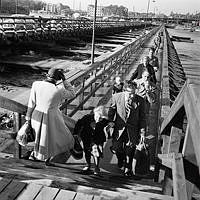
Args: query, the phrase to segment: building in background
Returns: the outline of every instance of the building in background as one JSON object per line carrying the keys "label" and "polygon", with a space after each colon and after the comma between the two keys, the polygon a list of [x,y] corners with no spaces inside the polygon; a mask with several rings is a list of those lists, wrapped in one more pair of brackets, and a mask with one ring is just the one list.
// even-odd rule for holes
{"label": "building in background", "polygon": [[63,5],[61,4],[54,4],[48,3],[45,5],[45,9],[44,9],[47,13],[51,14],[55,14],[60,15],[61,13],[61,12]]}
{"label": "building in background", "polygon": [[62,3],[56,4],[48,3],[44,5],[43,9],[39,10],[32,10],[30,11],[30,15],[32,16],[39,17],[37,16],[46,17],[57,17],[61,16],[63,17],[67,16],[67,17],[71,16],[73,12],[72,11],[69,6],[61,4]]}
{"label": "building in background", "polygon": [[[89,17],[93,17],[94,15],[94,5],[88,5],[87,10],[87,14]],[[97,6],[96,16],[99,17],[103,17],[104,16],[103,13],[104,6]]]}

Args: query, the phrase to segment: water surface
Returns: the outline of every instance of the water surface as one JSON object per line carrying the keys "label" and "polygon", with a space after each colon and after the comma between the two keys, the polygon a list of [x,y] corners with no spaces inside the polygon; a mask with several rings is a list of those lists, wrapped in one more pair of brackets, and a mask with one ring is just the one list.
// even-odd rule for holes
{"label": "water surface", "polygon": [[168,29],[170,36],[174,35],[184,37],[190,37],[193,41],[194,39],[194,43],[183,42],[179,42],[173,41],[173,43],[176,49],[178,54],[181,61],[182,66],[185,67],[196,66],[200,67],[200,32],[190,32],[189,30],[173,29]]}

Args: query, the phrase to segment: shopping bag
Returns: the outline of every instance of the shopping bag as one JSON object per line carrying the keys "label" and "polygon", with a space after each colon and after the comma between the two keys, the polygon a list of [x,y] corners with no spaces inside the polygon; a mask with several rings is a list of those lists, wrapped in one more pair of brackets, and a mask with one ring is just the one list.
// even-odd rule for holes
{"label": "shopping bag", "polygon": [[35,140],[35,136],[33,132],[33,130],[30,123],[26,122],[25,122],[23,126],[22,124],[22,126],[18,132],[17,135],[16,139],[18,143],[22,146],[26,146],[28,143],[29,142],[33,142]]}
{"label": "shopping bag", "polygon": [[150,167],[150,156],[148,148],[146,144],[144,143],[146,142],[141,142],[140,144],[136,146],[136,148],[135,152],[134,157],[136,160],[136,165],[135,170],[136,174],[143,175],[147,175],[149,173]]}
{"label": "shopping bag", "polygon": [[70,151],[73,158],[77,160],[79,160],[83,158],[83,149],[79,141],[78,136],[74,135],[74,148]]}
{"label": "shopping bag", "polygon": [[62,114],[64,121],[65,125],[67,126],[71,133],[75,132],[74,131],[75,126],[76,122],[74,119],[64,114]]}
{"label": "shopping bag", "polygon": [[107,139],[111,139],[114,131],[114,128],[109,125],[105,126],[107,127],[104,127],[104,130],[103,128],[105,135],[106,133]]}

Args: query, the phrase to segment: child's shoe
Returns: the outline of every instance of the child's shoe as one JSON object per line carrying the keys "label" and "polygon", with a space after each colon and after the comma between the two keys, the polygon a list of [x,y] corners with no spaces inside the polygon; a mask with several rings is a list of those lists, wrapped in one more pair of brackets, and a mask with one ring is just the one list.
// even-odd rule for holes
{"label": "child's shoe", "polygon": [[94,175],[100,175],[100,169],[96,167],[94,171]]}
{"label": "child's shoe", "polygon": [[83,173],[86,174],[92,171],[91,170],[91,169],[89,165],[87,166],[85,166],[82,170]]}

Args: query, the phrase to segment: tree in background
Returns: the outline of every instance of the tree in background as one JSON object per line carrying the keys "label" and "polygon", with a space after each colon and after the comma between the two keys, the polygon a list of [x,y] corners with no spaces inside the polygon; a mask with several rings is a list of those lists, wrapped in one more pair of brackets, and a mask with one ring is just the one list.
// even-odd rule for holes
{"label": "tree in background", "polygon": [[109,5],[111,6],[104,7],[103,12],[104,15],[107,16],[115,16],[124,17],[128,17],[128,9],[126,7],[122,6],[118,7],[117,5]]}

